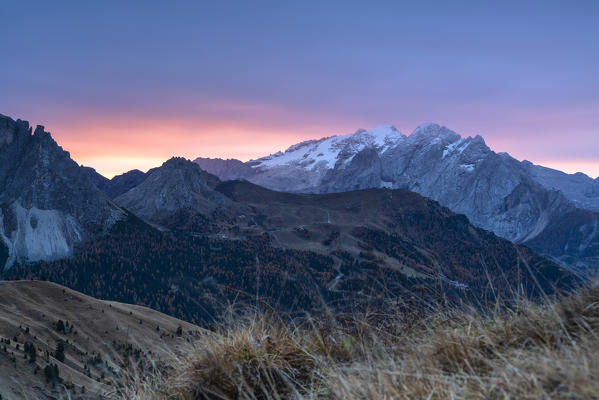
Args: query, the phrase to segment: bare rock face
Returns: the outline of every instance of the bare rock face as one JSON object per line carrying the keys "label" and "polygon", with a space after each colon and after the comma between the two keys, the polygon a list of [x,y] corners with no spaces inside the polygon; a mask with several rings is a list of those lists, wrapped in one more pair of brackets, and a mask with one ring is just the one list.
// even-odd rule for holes
{"label": "bare rock face", "polygon": [[332,172],[324,176],[322,183],[318,190],[325,193],[332,192],[338,192],[368,188],[381,187],[382,162],[375,148],[368,147],[359,152],[350,160],[345,168],[338,172]]}
{"label": "bare rock face", "polygon": [[168,220],[173,214],[188,210],[193,213],[209,214],[218,207],[224,205],[229,201],[225,196],[211,188],[208,184],[209,176],[196,164],[183,158],[171,158],[160,167],[150,170],[143,182],[115,199],[117,203],[138,216],[152,222],[160,224]]}
{"label": "bare rock face", "polygon": [[[599,212],[599,181],[582,174],[569,175],[562,172],[516,160],[506,153],[494,153],[480,136],[464,138],[447,128],[431,123],[419,126],[410,136],[404,136],[392,127],[378,127],[370,131],[359,130],[355,134],[310,141],[291,146],[288,150],[245,163],[243,168],[238,160],[201,161],[202,168],[225,179],[232,177],[220,172],[235,170],[235,178],[247,180],[274,190],[310,193],[326,193],[380,187],[410,190],[435,200],[452,211],[466,215],[473,224],[517,243],[528,243],[544,253],[570,265],[599,267],[599,255],[589,256],[594,248],[591,244],[599,241],[599,234],[593,229],[595,217],[583,218],[578,214],[576,227],[569,225],[569,229],[587,232],[584,239],[580,238],[580,243],[571,243],[562,235],[551,233],[565,224],[555,224],[578,208]],[[558,243],[541,243],[543,238],[557,238]]]}
{"label": "bare rock face", "polygon": [[116,221],[123,217],[124,212],[95,187],[88,176],[52,138],[43,126],[37,126],[33,134],[28,122],[19,120],[15,121],[10,118],[0,115],[0,240],[7,249],[7,258],[4,263],[5,267],[9,267],[16,261],[23,262],[55,259],[70,255],[75,244],[107,231]]}

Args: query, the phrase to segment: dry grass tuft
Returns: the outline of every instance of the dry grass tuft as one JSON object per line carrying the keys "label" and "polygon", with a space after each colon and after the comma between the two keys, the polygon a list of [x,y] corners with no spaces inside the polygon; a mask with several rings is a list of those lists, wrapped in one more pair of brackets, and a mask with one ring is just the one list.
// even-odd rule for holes
{"label": "dry grass tuft", "polygon": [[241,398],[262,399],[281,398],[297,397],[314,390],[314,373],[319,362],[309,342],[311,338],[303,337],[277,319],[264,316],[257,318],[236,316],[238,318],[230,318],[232,322],[222,327],[218,331],[208,335],[205,341],[196,344],[197,350],[190,358],[187,365],[178,371],[168,383],[169,390],[176,398],[189,399],[224,399]]}
{"label": "dry grass tuft", "polygon": [[307,320],[298,325],[289,324],[273,316],[251,313],[243,318],[237,316],[218,330],[198,340],[195,352],[176,366],[171,374],[150,391],[154,398],[197,399],[287,399],[291,398],[362,399],[599,399],[599,287],[593,286],[565,299],[541,305],[523,302],[516,307],[506,308],[489,316],[482,316],[474,310],[445,310],[429,317],[416,326],[404,324],[399,316],[372,319],[367,315],[343,319]]}

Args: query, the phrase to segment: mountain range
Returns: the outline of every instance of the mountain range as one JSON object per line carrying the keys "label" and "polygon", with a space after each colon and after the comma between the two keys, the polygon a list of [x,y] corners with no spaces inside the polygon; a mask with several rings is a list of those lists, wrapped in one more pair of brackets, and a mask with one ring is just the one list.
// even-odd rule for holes
{"label": "mountain range", "polygon": [[570,175],[525,161],[520,162],[506,153],[496,153],[489,148],[481,136],[464,138],[447,128],[434,124],[423,124],[407,137],[391,126],[379,126],[369,131],[359,130],[352,134],[302,142],[290,147],[285,151],[250,161],[197,158],[195,162],[203,169],[225,180],[243,179],[274,190],[302,193],[331,193],[370,188],[393,188],[410,190],[437,201],[455,212],[466,215],[473,224],[514,242],[526,244],[564,264],[582,269],[597,267],[599,261],[599,179],[593,179],[581,173]]}
{"label": "mountain range", "polygon": [[262,303],[293,316],[331,312],[343,313],[358,309],[384,310],[401,302],[412,304],[405,312],[415,312],[431,302],[485,304],[520,293],[534,297],[566,288],[577,282],[575,276],[527,247],[517,245],[470,224],[467,218],[413,192],[399,189],[368,189],[334,194],[297,194],[273,191],[245,181],[221,181],[207,174],[191,161],[172,158],[152,172],[143,183],[116,198],[131,202],[127,219],[117,222],[109,233],[79,246],[73,256],[59,260],[18,265],[5,273],[9,278],[48,279],[95,297],[145,305],[179,318],[204,324],[212,322],[228,304]]}
{"label": "mountain range", "polygon": [[[405,138],[392,128],[378,128],[374,131],[300,144],[286,152],[240,168],[263,168],[271,182],[292,182],[294,187],[280,192],[243,180],[223,180],[184,158],[173,158],[147,172],[132,171],[108,180],[90,168],[78,166],[41,126],[32,133],[28,123],[3,117],[0,156],[2,163],[2,235],[7,261],[6,276],[49,279],[97,297],[146,305],[188,320],[209,321],[223,303],[261,298],[287,312],[311,312],[334,305],[337,311],[368,304],[387,304],[391,298],[454,301],[467,297],[479,302],[514,290],[513,284],[531,295],[541,289],[549,292],[574,282],[573,275],[525,246],[516,245],[470,223],[467,218],[407,188],[394,187],[398,178],[384,177],[384,185],[373,188],[375,171],[384,171],[382,156],[421,135],[423,142],[440,142],[430,139],[430,125],[419,134]],[[573,207],[577,220],[567,220],[577,228],[596,214]],[[468,139],[470,150],[453,145],[466,157],[477,148],[484,153],[482,138]],[[575,247],[586,238],[566,235]],[[412,154],[414,166],[421,165],[419,152]],[[305,155],[299,165],[293,157],[298,151]],[[304,168],[303,177],[293,168]],[[533,185],[543,195],[541,184]],[[482,190],[480,196],[491,196]],[[347,183],[347,191],[339,191]]]}
{"label": "mountain range", "polygon": [[[481,264],[515,265],[517,258],[509,249],[512,245],[490,233],[473,227],[464,216],[455,214],[437,203],[405,189],[368,189],[326,194],[302,194],[274,191],[246,181],[222,181],[200,169],[198,165],[182,158],[173,158],[151,171],[144,182],[115,199],[118,204],[156,226],[171,230],[184,231],[219,239],[240,240],[256,237],[267,237],[271,247],[313,252],[332,258],[339,278],[351,273],[341,273],[340,266],[354,260],[367,260],[378,267],[390,267],[407,276],[433,280],[435,272],[444,281],[460,286],[460,281],[471,272],[465,272],[462,277],[457,270],[474,270]],[[470,276],[468,284],[473,284],[474,276]],[[522,253],[529,254],[527,249],[521,248]],[[493,253],[496,259],[487,258]],[[506,260],[503,253],[510,253]]]}
{"label": "mountain range", "polygon": [[[551,173],[491,151],[480,137],[463,139],[447,129],[434,125],[423,126],[407,138],[391,127],[301,143],[283,152],[251,162],[212,160],[194,162],[174,157],[146,173],[134,170],[109,180],[90,168],[77,165],[40,125],[33,133],[27,122],[2,117],[0,148],[2,224],[1,236],[7,276],[52,280],[97,297],[146,305],[187,320],[210,321],[223,303],[260,298],[288,312],[314,312],[333,305],[339,311],[360,305],[387,304],[394,297],[416,301],[462,301],[465,297],[480,302],[521,289],[532,295],[540,289],[549,292],[575,282],[574,275],[528,247],[573,265],[582,265],[597,256],[596,212],[576,207],[564,194],[533,179],[531,169],[547,180]],[[224,171],[241,171],[243,176],[225,175]]]}

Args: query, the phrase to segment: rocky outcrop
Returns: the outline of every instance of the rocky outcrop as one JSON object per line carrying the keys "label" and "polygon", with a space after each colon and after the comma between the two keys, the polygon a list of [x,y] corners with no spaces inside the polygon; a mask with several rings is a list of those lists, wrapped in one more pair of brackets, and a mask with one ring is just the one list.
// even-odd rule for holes
{"label": "rocky outcrop", "polygon": [[23,262],[55,259],[71,254],[74,246],[78,243],[107,231],[125,213],[96,188],[88,176],[52,138],[39,124],[33,133],[28,122],[19,120],[15,121],[0,114],[0,238],[8,250],[8,258],[5,265],[10,266],[16,261]]}
{"label": "rocky outcrop", "polygon": [[168,222],[169,218],[175,214],[187,210],[191,213],[209,214],[218,207],[226,204],[229,200],[220,193],[213,190],[209,185],[207,174],[196,164],[183,158],[171,158],[160,167],[150,170],[143,182],[115,199],[117,203],[138,216],[152,222],[160,224]]}

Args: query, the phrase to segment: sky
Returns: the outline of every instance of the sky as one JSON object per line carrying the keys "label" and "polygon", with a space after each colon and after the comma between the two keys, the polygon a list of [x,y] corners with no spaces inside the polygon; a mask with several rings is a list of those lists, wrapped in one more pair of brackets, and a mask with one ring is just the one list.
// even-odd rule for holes
{"label": "sky", "polygon": [[299,141],[391,124],[407,135],[421,123],[436,122],[466,136],[482,135],[493,150],[572,173],[582,171],[595,179],[599,171],[599,1],[326,1],[48,1],[3,0],[0,14],[0,113],[45,126],[78,163],[94,167],[108,177],[135,168],[144,170],[159,165],[170,156],[239,158],[246,160],[273,153]]}

